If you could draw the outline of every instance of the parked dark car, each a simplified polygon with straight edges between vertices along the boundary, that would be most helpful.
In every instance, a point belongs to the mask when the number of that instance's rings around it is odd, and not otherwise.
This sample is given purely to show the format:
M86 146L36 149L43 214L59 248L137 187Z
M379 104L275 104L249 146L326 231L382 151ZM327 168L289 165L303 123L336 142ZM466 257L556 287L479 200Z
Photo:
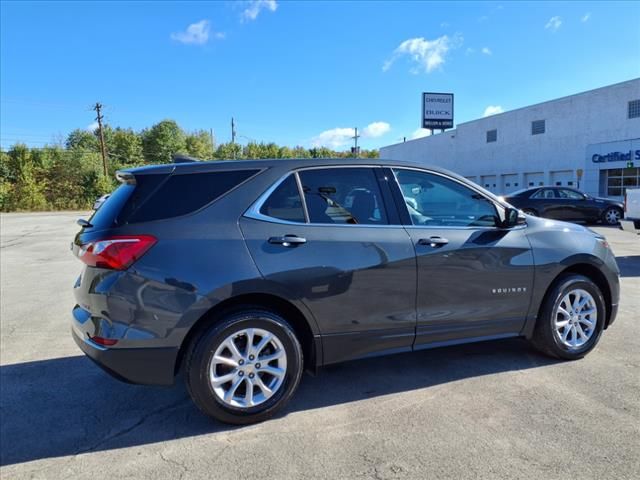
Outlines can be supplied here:
M82 227L71 248L86 265L74 286L73 337L81 349L106 370L126 381L142 384L170 384L182 368L190 396L204 413L227 423L251 423L269 418L291 398L304 370L361 357L509 337L525 337L544 353L563 359L578 359L590 352L616 316L619 294L618 266L605 238L582 226L527 217L487 191L457 175L440 169L384 160L306 159L292 160L182 163L125 170L116 175L122 183Z
M591 223L602 222L609 225L617 225L623 216L624 208L623 203L605 198L593 197L578 190L566 187L534 187L515 192L505 197L506 201L517 208L530 215L566 221L582 221Z

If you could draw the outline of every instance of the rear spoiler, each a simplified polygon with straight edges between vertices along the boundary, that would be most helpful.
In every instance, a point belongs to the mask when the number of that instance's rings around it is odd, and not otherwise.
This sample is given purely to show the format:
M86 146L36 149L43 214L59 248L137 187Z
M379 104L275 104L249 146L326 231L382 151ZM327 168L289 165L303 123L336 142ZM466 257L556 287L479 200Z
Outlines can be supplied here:
M136 184L135 176L132 173L124 171L117 171L115 175L117 180L121 183L125 184L134 185Z

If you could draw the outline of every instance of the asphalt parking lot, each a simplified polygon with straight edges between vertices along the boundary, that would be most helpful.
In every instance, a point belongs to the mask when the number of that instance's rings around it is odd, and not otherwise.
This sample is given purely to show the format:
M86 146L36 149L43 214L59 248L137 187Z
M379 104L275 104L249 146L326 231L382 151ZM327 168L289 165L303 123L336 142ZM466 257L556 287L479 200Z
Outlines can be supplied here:
M69 253L69 243L77 229L75 213L11 214L1 216L0 406L1 410L0 478L142 478L281 479L285 478L396 479L451 478L584 478L638 479L640 473L640 236L612 228L594 227L608 237L622 270L622 300L618 319L592 354L580 362L557 362L536 353L522 340L491 342L353 362L323 369L317 377L305 376L298 392L283 414L265 423L247 427L229 427L205 418L191 402L181 382L170 388L131 386L112 379L80 354L69 333L69 315L73 304L72 285L82 265Z

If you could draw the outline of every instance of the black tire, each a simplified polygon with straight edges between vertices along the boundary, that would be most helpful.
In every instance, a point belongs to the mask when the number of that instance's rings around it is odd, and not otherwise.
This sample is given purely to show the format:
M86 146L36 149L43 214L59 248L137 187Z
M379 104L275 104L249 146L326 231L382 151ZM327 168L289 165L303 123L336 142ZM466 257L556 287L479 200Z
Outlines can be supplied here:
M614 207L608 207L604 212L602 216L602 223L609 225L619 225L619 220L623 218L623 212L620 208ZM612 212L618 213L618 219L614 220L610 217Z
M523 213L533 216L538 216L538 212L536 210L529 208L526 208L522 209Z
M240 425L260 422L270 418L286 405L299 385L304 365L302 348L291 326L281 316L269 311L250 307L246 309L227 314L200 335L188 350L185 365L185 380L187 389L194 402L203 413L221 422ZM236 407L226 404L215 392L209 380L209 367L216 350L229 336L248 328L256 328L265 330L276 336L283 345L286 356L286 372L282 383L272 396L259 405L251 407Z
M582 358L596 346L600 339L606 318L606 305L602 293L597 285L590 279L582 275L570 274L561 277L551 286L542 304L531 341L534 347L540 351L552 357L569 360L574 360ZM574 289L581 289L586 291L593 297L597 310L597 318L594 330L589 340L579 347L567 347L556 334L554 312L566 294Z

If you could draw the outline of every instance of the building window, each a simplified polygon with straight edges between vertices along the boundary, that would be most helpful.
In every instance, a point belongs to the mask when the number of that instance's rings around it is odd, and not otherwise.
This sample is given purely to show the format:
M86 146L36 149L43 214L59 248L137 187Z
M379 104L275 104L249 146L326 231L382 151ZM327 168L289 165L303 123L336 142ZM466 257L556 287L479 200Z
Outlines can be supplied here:
M519 185L517 181L515 184L514 182L514 187L518 187Z
M532 122L531 129L531 134L533 135L544 134L545 132L545 120L537 120Z
M628 117L629 119L634 118L639 118L640 116L640 99L636 100L630 101L628 103Z
M626 188L635 188L640 186L640 167L631 168L625 168L611 169L607 171L607 187L606 196L623 196Z
M486 141L487 143L496 142L497 140L497 129L493 129L495 130L490 130L486 132Z

